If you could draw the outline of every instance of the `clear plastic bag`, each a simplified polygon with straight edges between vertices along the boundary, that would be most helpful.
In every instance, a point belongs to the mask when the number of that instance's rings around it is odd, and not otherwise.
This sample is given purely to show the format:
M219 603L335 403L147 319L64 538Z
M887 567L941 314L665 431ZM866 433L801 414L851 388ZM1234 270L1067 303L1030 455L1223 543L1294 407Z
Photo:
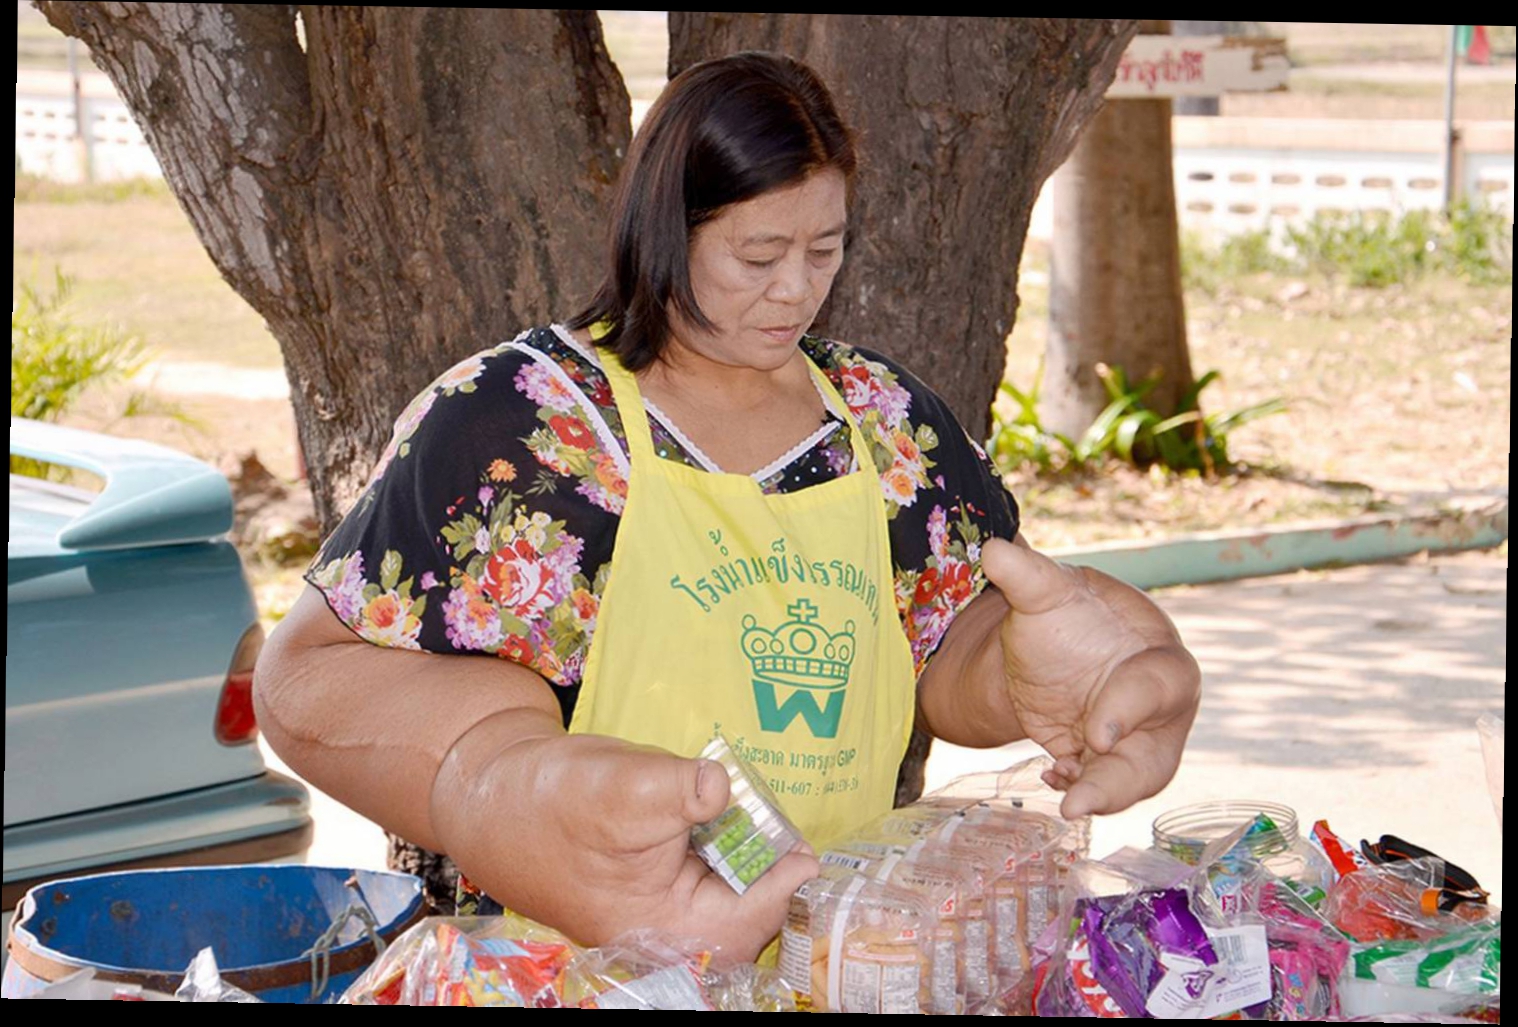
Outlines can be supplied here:
M797 1012L795 994L776 969L749 964L740 964L708 979L708 988L719 1011L771 1012Z
M1354 946L1351 964L1353 978L1361 981L1373 981L1382 985L1435 990L1453 995L1500 996L1501 922L1488 922L1460 928L1431 939L1389 939Z
M1001 771L964 775L925 797L916 805L950 806L964 809L975 804L989 807L1025 810L1051 817L1067 826L1060 844L1070 863L1089 855L1091 817L1087 816L1072 820L1063 819L1060 811L1064 795L1044 783L1042 775L1054 767L1054 760L1047 756L1040 756L1014 765Z
M1299 879L1280 877L1275 869L1281 865L1268 850L1263 857L1252 831L1248 831L1230 851L1217 854L1205 871L1206 888L1193 888L1193 904L1207 924L1260 923L1265 928L1271 986L1267 1002L1242 1010L1242 1018L1278 1021L1312 1021L1339 1014L1339 981L1349 959L1350 946L1344 935L1324 918L1301 891Z
M813 878L792 896L787 922L782 932L779 959L780 974L796 993L797 1008L823 1012L918 1014L933 1007L936 913L923 898L887 884L852 875L835 878Z
M1478 730L1481 738L1487 783L1499 821L1499 829L1502 825L1504 789L1504 718L1487 714L1478 719Z
M1341 877L1331 889L1323 905L1324 914L1338 928L1361 943L1388 940L1430 940L1469 925L1487 923L1500 916L1493 908L1483 904L1462 904L1447 912L1439 909L1445 876L1443 860L1435 858L1419 858L1365 866Z
M182 1002L208 1002L261 1003L261 1000L244 990L228 983L221 976L212 947L205 947L200 950L188 966L184 979L175 992L175 998Z
M983 877L976 869L933 854L917 855L869 853L845 848L827 851L820 857L824 877L860 876L875 881L884 882L922 897L937 910L937 925L934 932L935 955L930 1013L955 1014L965 1012L968 1004L976 1006L990 996L990 983L984 958L977 966L967 948L966 935L978 932L985 938Z
M582 951L563 935L523 917L509 914L497 917L428 918L415 925L387 947L383 955L350 986L339 1001L349 1004L444 1006L452 1005L556 1008L565 1005L565 973L571 959Z
M838 846L839 851L882 861L924 859L953 866L964 883L959 914L961 946L956 964L963 977L963 988L969 1012L979 1011L996 992L995 963L992 946L994 930L991 896L993 881L1001 874L1000 863L968 851L947 851L941 846L932 846L921 834L903 835L873 829L859 833Z
M994 816L951 818L925 841L925 851L941 852L951 858L989 866L986 891L990 929L990 959L1000 991L1014 987L1032 967L1034 943L1055 918L1069 870L1060 846L1064 829L1061 822L1040 814L1021 810L1003 810Z
M623 936L606 946L582 951L574 956L565 972L565 993L570 1002L583 1008L682 1011L715 1011L718 1005L709 988L707 974L712 955L695 944L673 944L650 932L639 931Z
M982 1005L987 994L994 996L1014 987L1032 966L1034 943L1053 921L1072 866L1085 853L1088 823L1064 821L1058 815L1061 796L1042 782L1041 775L1053 762L1039 757L1001 772L964 776L912 805L886 813L838 846L879 855L900 854L909 858L929 857L970 870L979 881L979 909L965 920L959 964L966 977L965 993L972 1005Z
M583 950L572 959L565 973L566 1004L588 1009L786 1012L795 1011L795 995L776 969L741 963L721 972L712 969L713 953L696 940L672 941L654 931L638 930L622 935L606 946Z
M1050 958L1034 969L1031 1005L1035 1015L1077 1017L1141 1017L1190 1019L1227 1016L1269 1002L1272 992L1267 928L1258 912L1237 908L1224 916L1214 900L1205 867L1193 868L1157 851L1124 849L1101 861L1082 862L1074 870L1073 885L1059 922L1069 925L1054 937ZM1006 1000L1010 1007L1018 1002L1015 994ZM1198 911L1210 913L1206 923Z
M728 773L730 785L729 807L715 819L692 829L692 845L699 857L741 895L786 854L801 843L802 836L780 810L777 800L761 778L734 751L719 734L702 750L700 758L720 763Z

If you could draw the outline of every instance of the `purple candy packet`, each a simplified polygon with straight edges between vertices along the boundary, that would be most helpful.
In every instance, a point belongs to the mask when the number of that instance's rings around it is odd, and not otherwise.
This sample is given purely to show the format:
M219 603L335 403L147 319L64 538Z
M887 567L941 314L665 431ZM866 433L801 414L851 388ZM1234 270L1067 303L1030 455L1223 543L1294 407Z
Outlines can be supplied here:
M1161 959L1166 954L1186 957L1211 966L1218 961L1204 928L1190 909L1188 895L1183 889L1165 889L1092 900L1080 923L1089 948L1093 975L1130 1018L1148 1017L1148 999L1168 971Z

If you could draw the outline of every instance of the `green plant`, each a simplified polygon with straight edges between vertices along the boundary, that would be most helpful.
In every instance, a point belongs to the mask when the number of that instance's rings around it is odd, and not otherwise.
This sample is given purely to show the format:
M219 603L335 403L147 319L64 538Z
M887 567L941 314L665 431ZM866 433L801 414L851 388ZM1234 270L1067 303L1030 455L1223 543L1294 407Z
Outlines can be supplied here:
M1187 286L1213 295L1224 280L1253 274L1288 270L1288 261L1275 251L1269 230L1259 229L1227 236L1217 246L1209 246L1199 232L1187 231L1181 236L1181 257L1183 282Z
M28 282L20 282L12 316L11 385L11 416L55 422L73 406L87 389L131 379L145 368L150 357L140 339L110 328L81 326L68 316L67 308L72 292L72 281L57 271L52 294L44 295Z
M1210 370L1194 382L1182 396L1175 414L1166 418L1144 406L1144 399L1159 381L1158 373L1131 387L1122 369L1099 364L1096 369L1112 401L1086 434L1090 440L1089 459L1110 451L1123 461L1140 466L1159 465L1171 470L1202 472L1209 476L1232 467L1227 446L1228 434L1245 424L1286 410L1286 402L1279 397L1224 414L1202 414L1199 394L1222 376L1218 370Z
M1445 273L1483 284L1498 284L1512 280L1512 229L1508 215L1470 200L1460 200L1446 212L1415 210L1395 216L1382 211L1320 212L1303 224L1285 227L1277 244L1268 230L1249 231L1228 237L1214 247L1193 232L1182 235L1182 264L1185 286L1213 295L1225 280L1262 272L1343 276L1354 286L1380 288L1403 283L1431 272Z
M1286 244L1293 253L1300 270L1345 275L1353 286L1384 287L1402 282L1430 269L1435 248L1433 215L1424 211L1413 211L1395 219L1382 213L1357 211L1348 214L1321 212L1305 225L1286 229Z
M1041 358L1031 389L1022 391L1010 381L1002 381L999 392L1010 399L1016 411L1010 419L993 415L993 430L987 446L988 452L997 466L1009 469L1031 464L1042 472L1049 472L1064 460L1062 455L1073 449L1073 443L1063 435L1046 431L1041 424L1037 411L1043 375L1043 362Z
M12 316L11 381L11 417L57 422L70 411L86 392L130 381L148 366L153 356L140 339L111 327L81 325L71 318L67 308L72 292L72 280L56 270L53 291L45 296L29 282L19 283ZM189 424L189 419L175 406L162 403L144 390L132 390L125 398L115 419L152 414L172 417ZM11 472L46 476L46 470L34 461L11 458Z
M1016 411L1011 418L996 415L987 449L1004 473L1029 464L1041 473L1089 469L1112 458L1139 467L1158 465L1170 470L1203 473L1210 477L1232 467L1226 442L1232 431L1252 421L1286 410L1285 400L1278 398L1223 414L1203 414L1199 404L1201 392L1221 376L1215 369L1204 374L1183 395L1176 414L1164 418L1144 403L1160 379L1158 373L1132 385L1123 370L1098 363L1097 371L1111 400L1077 441L1043 427L1037 412L1039 385L1025 391L1006 381L1000 391L1012 399Z

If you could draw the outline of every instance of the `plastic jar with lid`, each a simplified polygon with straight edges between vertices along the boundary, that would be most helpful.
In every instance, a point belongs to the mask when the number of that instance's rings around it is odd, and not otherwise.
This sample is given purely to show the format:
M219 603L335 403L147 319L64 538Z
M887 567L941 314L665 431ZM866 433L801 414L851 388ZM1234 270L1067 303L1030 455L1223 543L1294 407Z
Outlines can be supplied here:
M1333 881L1332 871L1319 852L1300 837L1297 815L1293 809L1279 803L1251 800L1223 800L1195 804L1170 811L1155 819L1152 829L1155 848L1192 865L1199 862L1206 847L1255 820L1259 823L1241 839L1249 852L1276 876L1292 884L1303 897L1316 905Z

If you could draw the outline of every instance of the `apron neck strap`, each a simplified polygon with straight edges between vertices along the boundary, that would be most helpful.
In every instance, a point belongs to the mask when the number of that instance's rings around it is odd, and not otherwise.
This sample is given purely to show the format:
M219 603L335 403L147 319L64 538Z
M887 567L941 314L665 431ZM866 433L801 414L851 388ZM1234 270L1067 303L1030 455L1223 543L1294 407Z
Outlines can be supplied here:
M624 367L615 353L602 349L599 354L627 440L631 457L633 463L654 458L651 430L641 394L633 374Z
M616 354L608 350L601 350L599 354L628 443L633 462L655 459L650 423L635 376L622 365ZM874 471L874 461L860 425L845 401L829 379L809 356L803 353L810 372L824 396L830 399L834 412L841 413L849 426L851 443L856 464L860 471Z

